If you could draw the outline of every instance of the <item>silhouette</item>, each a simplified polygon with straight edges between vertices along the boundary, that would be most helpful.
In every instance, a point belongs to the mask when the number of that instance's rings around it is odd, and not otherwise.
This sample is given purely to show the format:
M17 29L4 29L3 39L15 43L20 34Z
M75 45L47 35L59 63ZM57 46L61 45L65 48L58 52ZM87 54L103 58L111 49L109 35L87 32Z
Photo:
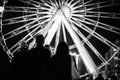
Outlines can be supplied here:
M51 54L50 55L52 58L52 54L53 55L51 50L50 45L45 45L45 48L49 50Z
M58 45L57 50L55 56L54 54L52 61L53 59L53 67L55 80L72 80L71 75L71 56L69 54L69 50L68 45L64 42L60 42Z
M31 73L32 79L37 80L50 80L51 76L50 75L51 62L50 51L43 46L44 42L44 37L42 35L38 35L36 38L36 42L37 46L31 50L30 51L31 65L30 64L31 69Z

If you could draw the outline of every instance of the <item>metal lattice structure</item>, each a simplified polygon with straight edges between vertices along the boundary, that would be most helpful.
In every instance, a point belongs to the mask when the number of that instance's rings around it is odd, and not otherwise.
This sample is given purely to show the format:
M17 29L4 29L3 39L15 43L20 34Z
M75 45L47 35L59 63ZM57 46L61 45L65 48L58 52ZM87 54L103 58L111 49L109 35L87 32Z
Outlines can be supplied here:
M114 44L111 40L103 36L105 35L101 33L99 33L99 29L104 30L113 34L120 35L120 29L118 26L112 25L106 22L103 22L107 19L112 20L120 20L120 12L110 11L103 10L108 8L111 9L111 7L115 7L120 5L120 1L114 0L103 0L105 1L99 0L49 0L15 0L16 4L12 4L6 3L9 5L4 6L4 13L2 21L1 32L2 36L1 38L3 41L2 45L3 45L8 55L13 55L19 48L19 44L23 41L25 41L30 44L30 48L32 43L32 45L34 45L33 40L34 42L34 37L38 34L43 34L45 38L45 45L50 45L55 49L60 41L64 41L68 43L70 50L75 49L77 50L78 54L74 54L81 57L89 73L97 74L99 69L106 65L117 53L120 50L118 46ZM92 37L101 42L108 47L114 49L115 53L113 55L109 60L105 60L104 56L100 53L96 46L92 44L91 39ZM101 66L97 66L95 62L90 55L88 50L85 45L87 45L90 49L96 56L101 62L102 64ZM12 3L15 1L13 0L14 1L10 3ZM113 36L108 36L111 37Z

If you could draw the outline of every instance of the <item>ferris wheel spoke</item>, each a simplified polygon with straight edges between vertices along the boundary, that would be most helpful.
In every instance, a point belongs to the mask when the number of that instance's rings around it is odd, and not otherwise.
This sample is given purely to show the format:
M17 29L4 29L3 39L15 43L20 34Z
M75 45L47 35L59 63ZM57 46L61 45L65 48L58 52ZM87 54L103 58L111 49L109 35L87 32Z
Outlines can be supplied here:
M94 26L98 26L98 21L96 20L94 20L87 18L86 17L84 23L89 24Z
M115 33L120 34L120 28L117 28L113 26L103 23L99 22L99 26L97 27L108 30Z
M75 31L83 40L91 49L97 56L102 62L106 62L106 61L102 56L97 50L89 41L80 31L76 28L74 24L72 24L73 28ZM81 25L80 24L80 26L81 26Z
M61 8L64 4L65 7L65 4L66 0L62 0L61 3Z
M28 15L17 17L12 18L3 20L3 25L7 25L19 23L23 22L37 19L37 15L35 14L30 14L32 15Z
M54 36L57 31L59 24L58 26L59 20L58 18L58 20L54 22L49 30L47 30L48 35L46 36L45 40L45 44L49 45L51 42Z
M56 0L52 0L55 7L58 8L59 7L57 1Z
M45 1L49 1L52 6L50 6L56 9L57 9L57 7L53 0L47 0Z
M83 0L79 0L70 5L70 9L71 7L72 11L74 7L78 5L80 6L78 7L85 6L83 4Z
M88 16L93 17L99 17L97 18L102 17L100 16L101 12L89 11L85 11L85 17L90 17Z
M93 30L89 28L89 27L84 24L77 21L75 23L73 20L73 24L74 23L79 26L81 27L79 28L81 28L90 34L91 34L99 40L101 41L110 47L116 49L116 50L120 48L114 44L110 41L108 40L104 37L97 33ZM80 26L81 25L83 26Z
M96 32L88 27L86 25L82 24L86 29L83 30L85 30L89 33L91 34L98 39L110 47L115 49L118 50L120 48L107 39Z
M40 25L34 29L30 35L32 36L30 37L25 39L26 43L27 42L34 38L34 36L35 36L40 33L37 32L41 32L41 27L40 29L41 25Z
M40 33L37 33L42 31L41 28L42 25L38 25L35 29L33 29L29 35L25 35L28 37L24 39L27 43L28 42L32 39L34 39L34 35L35 36ZM29 36L30 36L30 37L29 38Z
M103 8L112 6L119 5L120 5L120 2L119 1L117 2L109 0L110 1L107 1L99 2L87 5L85 5L86 9L86 10L90 10Z
M85 18L83 17L72 16L71 20L73 21L77 21L76 20L81 22L85 22ZM83 16L82 14L81 16Z
M53 19L47 23L43 29L42 28L41 34L43 34L43 36L46 36L49 30L54 22Z
M57 30L60 23L60 18L58 18L59 16L58 17L59 12L58 12L55 14L54 15L51 19L46 25L42 32L40 33L44 35L42 36L46 36L45 40L45 44L48 44L48 46L51 42ZM47 36L45 35L48 34Z
M30 7L25 7L11 6L6 6L5 8L5 12L21 12L35 14L44 14L45 13L50 14L50 12L47 12L51 10L48 8L42 7L38 8Z
M51 15L43 16L45 15L41 16L40 14L30 14L32 15L27 15L13 18L3 20L3 25L6 25L15 24L28 21L36 20L40 19L38 20L46 19L50 19L48 18L52 16ZM38 16L39 16L39 17L38 18Z
M4 36L7 40L8 39L17 35L26 31L26 29L29 33L29 30L35 28L35 27L43 24L48 22L50 20L45 20L42 22L38 22L35 24L36 21L31 23L32 24L25 25L18 28L8 33L4 34ZM41 27L42 29L42 26Z
M61 3L61 7L64 6L65 6L65 4L66 0L62 0Z
M33 25L29 25L29 27L27 26L20 29L18 29L14 31L10 32L6 34L4 34L4 36L6 40L10 38L18 35L22 33L27 31L28 33L30 29L34 29L35 27L40 25L42 23L40 23Z
M62 7L63 5L62 6L63 1L62 0L58 0L59 6ZM66 0L64 0L64 1L65 1Z
M71 22L73 22L75 24L79 23L78 22L82 23L83 21L85 24L85 18L80 18L72 17Z
M17 44L19 45L15 45L14 48L8 50L12 51L11 52L11 53L15 53L18 49L19 51L20 45L19 44L21 43Z
M95 0L89 0L85 2L84 1L84 5L88 5L89 4L93 1Z
M36 21L33 21L20 27L9 32L4 35L4 36L14 33L14 32L23 30L24 28L28 26L28 27L38 21L39 20L34 20Z
M68 4L69 0L66 0L64 4L66 7Z
M25 40L26 41L30 40L30 38L33 38L33 32L34 34L36 30L40 28L41 27L37 27L29 33L20 40L8 50L11 50L18 45L23 41Z
M12 6L5 6L5 12L18 12L31 13L37 13L39 11L36 11L40 8L28 7L24 7Z
M68 43L67 40L66 32L65 30L65 26L62 21L62 25L63 37L65 42Z
M58 6L61 7L61 0L56 0Z
M46 36L49 30L54 23L56 21L54 20L58 18L59 20L58 16L57 15L58 13L57 12L50 18L51 20L44 26L46 27L42 30L41 34L43 34L43 36ZM56 17L57 17L57 18L56 18Z
M62 0L56 0L56 2L58 6L59 7L57 8L62 7Z
M85 30L89 33L91 34L99 40L101 41L110 47L116 49L114 50L118 50L120 48L107 39L96 32L88 27L86 25L82 24L85 28L88 28L83 30ZM88 30L87 31L87 29L88 29Z
M42 0L42 1L29 0L18 0L20 1L28 4L33 6L37 8L40 8L44 6L45 10L46 9L48 9L48 7L52 7L51 6ZM41 4L41 2L42 2L42 3ZM47 8L46 8L46 7L47 7Z
M93 71L96 75L97 73L97 69L95 64L92 59L83 45L82 45L80 40L77 35L72 28L72 27L69 22L65 19L63 19L63 20L65 24L66 28L71 36L73 40L73 41L75 44L80 56L81 56L82 59L85 64L85 65L90 73L93 73ZM89 67L88 68L88 66L89 66Z
M84 17L84 15L77 16L75 15L71 17L73 18L72 19L81 21L84 22L82 20L86 19Z
M120 50L118 49L120 48L107 39L99 34L95 32L94 35L94 36L107 45L112 48L116 50Z
M38 12L37 13L39 14L39 13L43 13L46 12L47 13L50 14L50 12L53 12L51 11L53 8L51 7L52 9L49 8L41 7L37 9ZM53 10L53 11L55 11Z
M56 32L55 45L55 51L56 53L56 49L60 41L60 35L61 25L57 25L59 26L57 32Z
M69 7L73 4L71 3L74 2L74 0L70 0L67 4L68 8Z
M72 14L77 13L85 13L85 11L84 6L78 6L80 7L72 8L71 11ZM78 10L75 10L76 9Z
M106 61L96 48L88 41L84 42L86 43L97 56L104 64Z
M42 0L43 5L44 5L50 8L50 7L54 7L52 5L52 1L50 0Z
M98 26L97 27L110 31L115 33L120 34L120 28L117 28L113 26L100 22L98 22ZM91 25L95 25L93 23L97 24L96 23L97 21L87 18L84 18L88 20L87 23ZM88 21L89 21L89 22L88 23Z
M48 19L52 17L51 15L42 16L40 15L42 17L37 17L40 19L38 20ZM33 20L34 20L34 19L33 18Z
M100 15L100 17L103 18L110 18L113 19L111 18L116 19L120 19L120 14L119 13L115 13L103 12L98 12L90 11L86 11L86 13L85 17L98 17L99 13Z
M103 66L107 64L115 57L116 53L117 55L120 49L116 50L115 49L114 53L107 62L98 67L98 69L103 68L101 67L105 67Z
M85 3L86 6L91 6L99 4L103 4L108 3L112 1L113 3L113 0L107 0L100 2L98 1L94 2L94 0L90 0L86 2Z
M86 27L88 26L83 26L83 23L79 21L75 20L77 21L74 20L71 20L72 24L75 25L76 25L82 29L87 32L91 35L92 35L94 31L93 31L88 28ZM88 40L90 37L87 37Z
M18 0L25 3L26 3L35 7L40 7L40 3L36 1L32 0Z
M45 27L41 33L42 34L44 35L42 36L46 36L45 43L46 44L50 44L50 43L56 32L58 27L59 21L60 21L58 17L59 12L58 12L53 15L55 16L52 16L51 20L47 23ZM47 32L48 34L46 37ZM56 27L55 28L55 26L56 26ZM52 33L54 34L51 34ZM50 40L50 38L51 38L51 39Z
M80 5L72 8L71 9L72 14L74 12L83 12L84 11L85 13L85 9L84 5Z
M72 15L72 19L73 17L79 19L84 18L84 14L86 13L79 13L81 14L76 14Z
M38 8L39 12L41 8L41 10L46 10L46 12L52 10L50 9L54 9L56 8L52 6L48 7L47 7L43 4L42 3L41 7Z

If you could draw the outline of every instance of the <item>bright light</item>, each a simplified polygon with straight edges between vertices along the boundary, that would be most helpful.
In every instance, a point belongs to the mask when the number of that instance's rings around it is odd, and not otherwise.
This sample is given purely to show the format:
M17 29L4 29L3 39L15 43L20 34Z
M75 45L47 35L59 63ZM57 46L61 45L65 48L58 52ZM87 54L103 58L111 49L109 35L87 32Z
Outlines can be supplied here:
M69 8L68 8L64 6L63 5L62 10L67 18L70 18L71 16L71 14Z
M71 56L75 56L76 63L77 67L78 68L80 55L75 52L69 54L71 54Z
M65 24L66 28L71 36L75 44L80 56L81 56L82 59L85 64L86 67L91 74L97 75L98 73L97 68L95 64L89 54L85 48L82 44L76 33L75 33L70 24L67 20L65 15L62 13L61 12L62 17L61 15L63 23Z
M49 24L50 27L48 31L48 34L46 38L45 39L45 44L49 45L51 42L54 36L58 29L61 22L60 10L59 12L59 9L53 20L53 22L52 26L50 25Z
M0 6L0 12L3 12L4 11L4 7Z

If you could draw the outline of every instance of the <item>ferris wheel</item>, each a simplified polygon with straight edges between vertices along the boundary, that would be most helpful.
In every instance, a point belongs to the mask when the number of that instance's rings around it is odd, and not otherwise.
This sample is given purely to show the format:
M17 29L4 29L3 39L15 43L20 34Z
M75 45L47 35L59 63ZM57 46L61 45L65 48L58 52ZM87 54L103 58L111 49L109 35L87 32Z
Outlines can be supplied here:
M4 48L8 55L13 55L19 48L19 44L23 41L27 42L32 48L35 43L34 42L34 36L41 34L45 37L45 41L44 45L49 45L55 50L59 42L64 41L68 44L70 49L71 55L76 56L80 56L86 67L89 73L97 74L100 68L101 68L107 64L117 53L120 49L119 46L115 45L113 41L119 37L117 36L120 36L119 20L120 22L120 9L118 9L120 6L120 1L118 0L76 0L26 0L12 0L7 2L4 6L1 23L2 25L0 26L1 30L1 34L2 44ZM114 51L114 53L107 61L104 56L105 52L107 48L112 48ZM98 61L103 64L99 66L97 66L97 65Z

